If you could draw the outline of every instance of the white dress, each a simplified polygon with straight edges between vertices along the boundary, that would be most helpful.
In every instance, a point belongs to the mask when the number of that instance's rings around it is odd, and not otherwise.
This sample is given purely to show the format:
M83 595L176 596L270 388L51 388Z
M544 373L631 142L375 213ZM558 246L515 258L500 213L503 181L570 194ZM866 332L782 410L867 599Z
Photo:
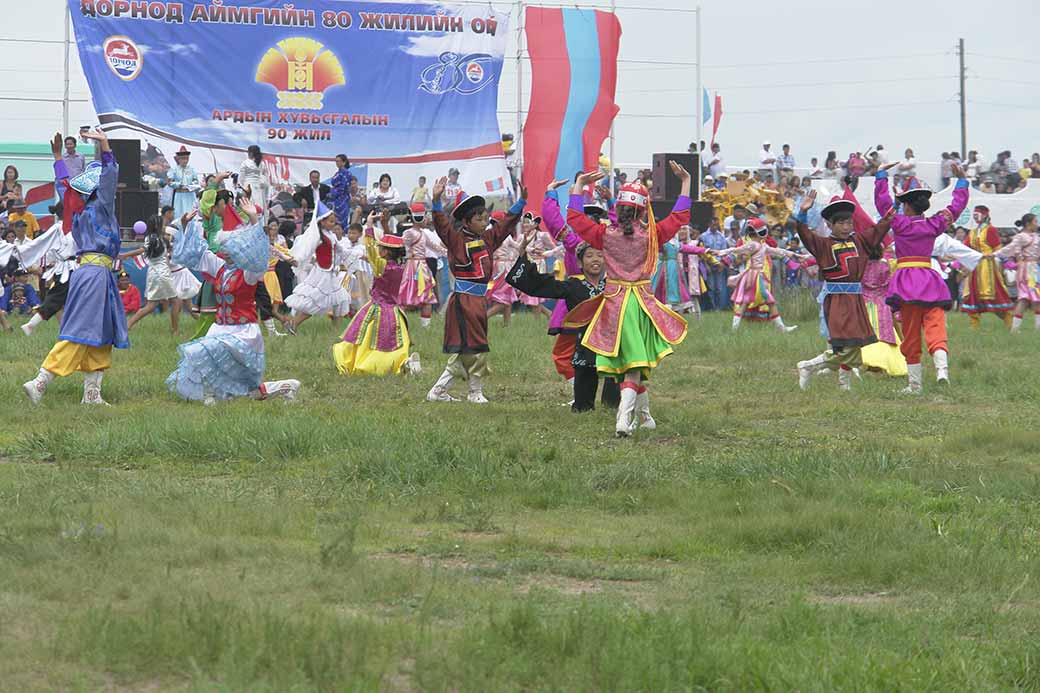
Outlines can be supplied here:
M339 267L350 263L350 259L342 246L338 244L334 233L319 230L317 220L313 220L305 233L296 240L292 249L293 256L297 261L296 275L298 282L291 295L285 298L284 303L295 312L301 312L310 315L321 315L329 312L336 318L350 313L350 293L343 287L345 273ZM319 266L316 260L315 252L320 243L319 238L323 238L332 244L331 266L327 269Z
M158 257L151 257L145 256L145 260L148 266L145 291L146 301L159 301L173 299L178 297L174 283L166 248Z
M262 164L258 165L252 160L247 158L240 167L238 184L244 188L248 185L251 189L253 200L260 203L263 211L262 216L266 221L268 209L269 184L266 173Z
M186 300L194 298L199 292L203 283L187 268L171 262L169 266L173 285L177 298ZM179 231L176 227L171 226L166 229L167 235L171 243Z

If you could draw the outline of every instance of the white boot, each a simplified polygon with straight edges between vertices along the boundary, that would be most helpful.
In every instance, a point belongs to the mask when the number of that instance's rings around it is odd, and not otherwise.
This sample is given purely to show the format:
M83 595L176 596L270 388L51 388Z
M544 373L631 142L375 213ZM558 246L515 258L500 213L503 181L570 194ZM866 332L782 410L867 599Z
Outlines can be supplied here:
M449 402L458 401L457 398L452 397L447 391L454 379L454 377L450 369L446 368L443 372L426 397L427 401L436 402Z
M265 399L280 397L288 402L295 401L296 396L301 386L300 381L293 379L270 381L264 383L261 390L264 394Z
M649 397L649 391L644 388L643 392L637 394L635 405L635 426L643 428L647 430L656 430L656 422L650 414Z
M268 333L272 336L286 336L285 333L279 332L276 326L275 321L272 317L263 321L263 323Z
M616 421L616 435L619 437L629 437L634 429L632 421L633 415L635 408L637 396L635 389L628 387L622 387L621 391L620 404L618 410Z
M908 376L908 386L901 391L901 394L920 394L922 391L922 364L907 364Z
M843 368L839 368L838 376L839 388L842 391L851 391L851 385L852 371Z
M948 357L947 351L939 349L933 355L933 363L936 369L936 377L937 383L947 385L949 384Z
M33 405L38 405L42 399L49 384L54 379L55 375L43 368L40 368L39 372L35 378L23 384L23 390L29 398Z
M822 354L809 360L798 362L799 388L807 391L813 374L822 371L827 359L827 354Z
M775 319L776 326L778 330L784 333L788 333L798 329L798 325L790 326L786 326L783 321L782 317L778 315Z
M419 354L416 352L410 355L403 365L403 371L408 374L414 376L421 375L422 369Z
M101 385L103 378L103 371L93 371L85 374L83 396L80 404L110 406L102 399L101 392Z
M1019 332L1023 321L1023 317L1018 315L1014 315L1011 323L1010 332L1015 333Z
M741 321L741 315L734 315L732 321L732 330L735 331L739 328Z
M420 323L423 328L427 328L430 327L431 322L431 318L429 317L420 317Z
M30 319L27 323L21 326L23 333L27 336L31 336L38 325L45 321L37 311Z
M483 394L482 385L482 379L478 376L470 375L468 380L469 386L469 393L467 399L468 403L485 404L489 402Z

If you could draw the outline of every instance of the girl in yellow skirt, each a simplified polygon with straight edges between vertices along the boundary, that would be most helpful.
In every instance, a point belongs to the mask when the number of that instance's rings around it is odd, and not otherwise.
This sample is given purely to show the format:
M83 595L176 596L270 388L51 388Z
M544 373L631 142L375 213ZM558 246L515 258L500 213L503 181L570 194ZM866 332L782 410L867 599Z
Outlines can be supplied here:
M358 311L340 341L333 348L333 356L340 374L355 374L385 375L405 372L416 374L421 372L418 354L409 355L411 341L406 317L397 305L400 287L404 274L403 258L405 254L403 237L384 233L377 241L374 230L371 226L365 232L366 255L374 273L370 300Z

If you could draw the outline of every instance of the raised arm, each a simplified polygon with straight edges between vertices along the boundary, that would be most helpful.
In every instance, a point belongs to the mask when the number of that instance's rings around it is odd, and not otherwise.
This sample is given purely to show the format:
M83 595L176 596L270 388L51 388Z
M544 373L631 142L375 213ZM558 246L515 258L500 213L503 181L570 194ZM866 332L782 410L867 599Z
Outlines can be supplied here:
M669 160L669 165L673 173L682 180L680 194L671 213L667 217L656 224L658 239L658 243L662 244L674 237L682 226L689 224L691 201L690 197L691 185L691 174L683 167L676 162Z
M894 207L893 201L889 191L888 174L888 169L896 164L890 164L879 169L875 175L875 185L874 194L875 206L879 215L884 216Z
M558 196L558 188L564 185L568 182L560 180L551 182L548 186L541 208L541 214L547 230L555 238L559 238L567 227L566 222L561 212Z
M443 210L443 195L447 179L443 177L435 182L432 192L432 203L431 208L434 227L435 232L449 252L458 242L459 232L455 230L454 224L450 217Z
M1027 236L1021 232L1016 234L1008 244L993 253L993 256L1002 259L1012 258L1017 257L1028 241Z
M503 220L499 223L493 226L490 233L491 239L491 252L493 252L501 246L505 239L513 235L520 220L523 210L526 205L527 191L525 187L521 186L520 198L511 206Z
M379 255L378 248L375 238L373 229L370 225L366 230L365 235L365 246L366 256L373 269L373 273L375 277L381 277L385 270L387 264L386 260Z
M952 168L954 174L957 179L950 204L944 209L931 216L928 220L929 225L938 233L942 233L960 217L967 205L969 197L969 184L965 177L963 169L955 163Z

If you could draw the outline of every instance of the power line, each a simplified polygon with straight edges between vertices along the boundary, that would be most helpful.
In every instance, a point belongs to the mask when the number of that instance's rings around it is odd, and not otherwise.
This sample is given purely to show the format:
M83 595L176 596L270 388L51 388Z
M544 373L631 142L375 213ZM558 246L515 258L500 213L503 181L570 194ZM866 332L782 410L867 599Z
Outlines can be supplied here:
M1034 64L1040 63L1040 61L1023 58L1000 56L980 53L968 52L967 55L995 60L1011 62L1031 63Z
M827 63L860 62L866 61L875 62L886 60L898 60L950 55L946 51L900 55L890 55L854 57L842 57L781 61L775 61L755 63L746 63L719 65L705 65L705 69L730 69L750 67L765 67L781 65L794 65Z
M816 107L771 109L748 111L725 111L725 115L753 115L783 113L808 112L841 111L897 108L927 105L948 104L949 100L944 101L927 101L896 103L870 104L855 104L833 107Z
M976 75L971 78L979 80L1004 83L1033 86L1040 86L1040 82L1008 79Z
M29 102L62 103L64 103L64 99L58 98L43 98L21 97L8 96L0 95L0 101ZM89 99L83 98L77 98L68 100L74 103L84 103L89 101Z
M33 39L11 38L0 37L0 42L19 43L44 44L49 44L64 45L65 41L63 40L51 40ZM75 43L74 40L69 42Z
M1013 104L985 101L979 101L972 99L968 99L969 103L980 105L997 106L995 107L1007 108L1031 110L1036 110L1036 105Z

